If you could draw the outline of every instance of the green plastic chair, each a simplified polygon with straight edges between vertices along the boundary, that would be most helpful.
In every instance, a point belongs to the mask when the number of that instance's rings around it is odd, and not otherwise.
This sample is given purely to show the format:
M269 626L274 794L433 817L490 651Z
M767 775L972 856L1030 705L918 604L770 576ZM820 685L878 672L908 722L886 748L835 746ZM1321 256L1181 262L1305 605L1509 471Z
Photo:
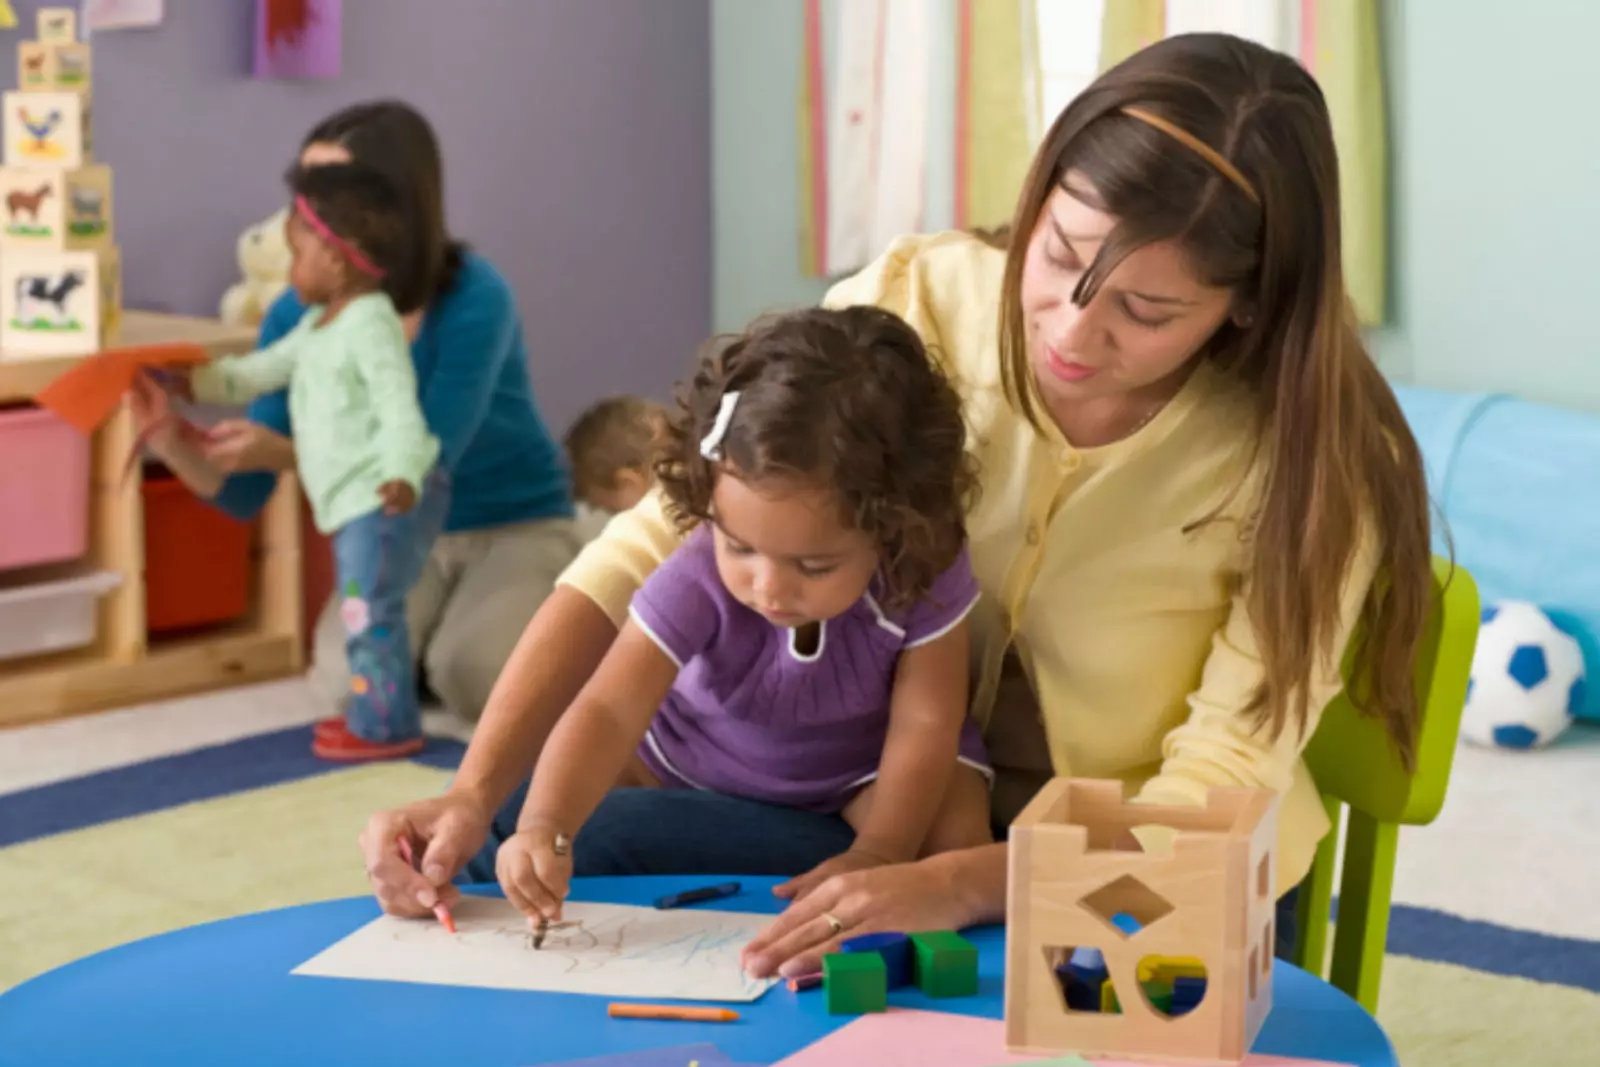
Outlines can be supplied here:
M1341 816L1349 807L1333 954L1325 977L1375 1015L1388 928L1400 825L1428 825L1438 814L1445 799L1480 621L1479 593L1468 571L1436 556L1433 563L1436 596L1415 673L1422 714L1415 774L1406 774L1386 733L1378 723L1361 715L1343 694L1326 709L1304 755L1321 792L1333 827L1320 845L1298 901L1298 938L1294 963L1323 977Z

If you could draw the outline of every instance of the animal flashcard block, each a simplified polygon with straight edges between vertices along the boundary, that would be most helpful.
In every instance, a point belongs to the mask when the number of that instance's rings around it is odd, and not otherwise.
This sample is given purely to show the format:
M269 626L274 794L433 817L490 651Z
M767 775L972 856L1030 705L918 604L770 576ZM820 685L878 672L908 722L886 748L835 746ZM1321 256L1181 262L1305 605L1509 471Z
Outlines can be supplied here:
M0 257L0 348L6 359L92 354L102 347L102 302L105 296L101 278L102 258L93 251L40 252L8 252Z
M5 162L8 166L78 168L92 160L90 101L89 95L72 92L29 92L14 90L3 95Z
M91 90L91 48L85 44L51 44L39 41L23 41L18 43L18 75L20 88L30 92L71 91L86 93Z
M55 250L103 247L112 242L112 170L107 164L94 164L74 170L0 167L0 248Z
M77 10L71 7L44 7L37 11L37 37L41 42L63 44L77 41Z

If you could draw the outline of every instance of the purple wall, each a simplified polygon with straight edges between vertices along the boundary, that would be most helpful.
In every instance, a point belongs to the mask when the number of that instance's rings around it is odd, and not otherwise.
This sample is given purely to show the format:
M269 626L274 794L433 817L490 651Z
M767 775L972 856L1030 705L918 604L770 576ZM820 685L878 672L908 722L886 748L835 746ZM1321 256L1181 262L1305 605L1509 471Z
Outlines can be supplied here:
M123 252L126 304L213 315L222 290L238 278L233 246L240 230L280 206L282 173L304 132L323 115L351 101L383 95L403 96L421 109L438 128L446 163L451 228L498 264L519 295L542 409L558 432L590 399L623 390L664 397L709 329L711 272L709 0L345 0L343 77L331 82L268 82L249 78L254 0L166 0L166 22L156 30L106 32L94 36L96 157L114 166L116 231ZM0 57L3 85L15 87L15 50L8 39ZM33 37L35 2L16 2L23 36Z

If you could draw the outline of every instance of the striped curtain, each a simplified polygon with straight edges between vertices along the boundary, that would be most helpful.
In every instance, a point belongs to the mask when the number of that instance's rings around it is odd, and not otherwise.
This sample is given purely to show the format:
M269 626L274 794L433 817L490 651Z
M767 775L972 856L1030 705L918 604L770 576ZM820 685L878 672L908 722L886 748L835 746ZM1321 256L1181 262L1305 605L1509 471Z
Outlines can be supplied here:
M1034 0L959 0L956 192L955 222L958 228L993 228L1009 223L1040 136L1039 63L1034 31L1038 14Z

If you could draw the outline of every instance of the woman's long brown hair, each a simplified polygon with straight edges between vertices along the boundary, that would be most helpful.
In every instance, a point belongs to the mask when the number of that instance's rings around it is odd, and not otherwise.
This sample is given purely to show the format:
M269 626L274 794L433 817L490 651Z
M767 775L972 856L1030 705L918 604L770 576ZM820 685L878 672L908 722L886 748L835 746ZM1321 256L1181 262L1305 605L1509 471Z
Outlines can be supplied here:
M1227 35L1197 34L1164 39L1106 72L1056 119L1035 159L1012 223L1000 327L1003 368L1010 401L1038 425L1020 296L1023 259L1046 199L1073 174L1073 192L1120 221L1080 281L1074 300L1085 306L1124 255L1150 242L1177 241L1204 283L1233 290L1243 326L1227 322L1201 352L1250 384L1258 398L1258 461L1265 476L1243 585L1265 671L1251 710L1275 738L1292 722L1303 734L1308 718L1308 680L1340 657L1341 605L1358 543L1375 539L1381 551L1379 571L1362 608L1353 653L1354 702L1385 725L1407 769L1414 766L1419 713L1414 670L1433 593L1427 493L1420 452L1393 393L1363 345L1343 279L1337 158L1326 103L1312 76L1288 56ZM1198 140L1236 170L1234 177L1164 127L1170 125Z

